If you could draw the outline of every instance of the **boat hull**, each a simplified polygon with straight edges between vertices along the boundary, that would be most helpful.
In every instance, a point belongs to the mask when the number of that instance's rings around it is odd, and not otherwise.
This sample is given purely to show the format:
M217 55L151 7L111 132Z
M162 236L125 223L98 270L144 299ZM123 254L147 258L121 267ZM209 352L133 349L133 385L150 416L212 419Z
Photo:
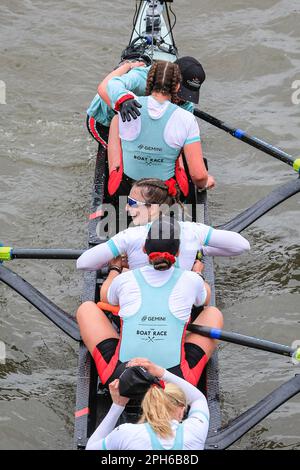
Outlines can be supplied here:
M78 374L75 421L75 448L83 450L89 437L107 413L111 404L110 393L101 386L93 360L82 342L79 351ZM162 52L160 44L151 44L144 48L145 40L136 40L139 36L143 37L143 29L141 25L145 24L145 2L142 1L136 14L136 24L141 26L134 29L129 46L126 50L129 50L132 43L136 49L147 54L157 60L167 60L172 61L176 60L176 49L172 33L167 36L167 28L165 20L165 10L161 20L163 34L170 49L168 53ZM209 435L214 435L221 424L219 397L218 362L216 351L203 372L200 385L202 390L206 393L210 410L210 426ZM106 169L106 151L100 144L96 161L92 200L91 214L97 214L104 199L104 193ZM190 193L188 202L193 208L193 218L197 217L197 222L210 224L206 191L198 192L190 180ZM106 273L100 272L85 273L82 301L99 301L99 290ZM101 223L101 216L90 219L88 233L88 244L90 248L105 241L105 238L99 238L97 229ZM213 306L215 302L214 277L213 261L210 257L204 260L205 267L204 274L212 290L211 301ZM139 407L137 403L130 403L122 417L120 422L134 422L138 419Z

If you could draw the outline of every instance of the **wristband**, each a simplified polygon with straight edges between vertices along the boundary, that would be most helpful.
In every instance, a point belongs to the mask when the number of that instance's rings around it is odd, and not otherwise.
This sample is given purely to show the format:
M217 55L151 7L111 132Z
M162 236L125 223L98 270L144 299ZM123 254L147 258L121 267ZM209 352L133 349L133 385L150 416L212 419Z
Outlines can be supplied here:
M113 265L109 267L109 272L112 271L116 271L120 274L122 273L122 269L124 269L116 265Z
M126 101L130 99L135 99L135 96L131 94L127 93L129 94L127 94L123 96L115 103L115 107L114 109L115 111L119 111L120 107L121 104Z

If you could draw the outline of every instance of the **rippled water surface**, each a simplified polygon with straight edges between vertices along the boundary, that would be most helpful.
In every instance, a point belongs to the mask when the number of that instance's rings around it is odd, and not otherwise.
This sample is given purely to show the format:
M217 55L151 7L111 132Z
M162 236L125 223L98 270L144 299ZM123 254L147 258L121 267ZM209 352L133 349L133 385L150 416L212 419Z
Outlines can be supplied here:
M85 130L85 111L96 91L98 82L113 68L130 36L134 1L80 1L2 0L0 11L0 79L6 83L6 105L0 105L0 240L6 244L28 247L82 247L85 243L96 146ZM300 4L298 0L254 0L247 2L236 0L175 0L172 6L178 17L174 35L181 55L193 55L201 61L208 76L201 90L201 108L233 125L243 128L294 155L299 155L299 127L300 105L292 105L292 82L300 79ZM72 444L77 358L77 346L26 302L4 286L0 286L0 340L6 343L8 357L5 365L0 365L0 449L70 448ZM225 315L226 328L288 344L300 337L299 298L299 197L295 196L269 213L244 232L252 246L251 253L238 259L223 259L216 262L217 300ZM223 223L282 183L296 177L291 168L200 121L204 152L219 186L210 194L211 220L214 225ZM220 354L220 378L224 422L235 416L293 375L295 370L287 358L222 343ZM75 272L73 261L45 262L17 260L10 266L67 311L74 313L80 301L82 276ZM295 398L283 406L236 444L235 448L300 448L299 422L300 412L299 398Z

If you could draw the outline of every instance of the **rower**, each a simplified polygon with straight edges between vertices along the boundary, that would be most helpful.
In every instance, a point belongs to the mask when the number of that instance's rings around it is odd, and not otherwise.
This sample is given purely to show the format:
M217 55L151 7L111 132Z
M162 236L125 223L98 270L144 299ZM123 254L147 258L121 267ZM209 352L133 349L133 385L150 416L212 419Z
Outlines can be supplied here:
M191 179L198 188L205 189L213 188L215 184L214 178L208 174L203 159L199 128L195 116L174 104L178 101L177 93L180 88L181 76L179 66L172 62L158 61L152 65L147 78L146 97L136 98L141 106L140 111L141 115L134 120L124 122L117 115L112 120L109 134L108 157L109 173L108 192L111 196L128 194L134 181L144 177L160 178L166 181L174 178L176 163L183 149ZM124 104L119 100L117 110Z
M139 111L133 102L134 95L141 96L145 95L147 77L150 69L151 61L147 54L132 53L128 55L123 55L119 66L105 77L104 80L99 83L97 93L93 99L87 111L87 128L92 137L100 144L107 148L109 127L112 119L115 115L114 108L119 105L122 110L122 117L129 120L139 115ZM193 112L194 108L194 103L198 104L200 88L205 79L205 73L201 64L194 57L183 57L175 61L179 66L182 76L182 81L178 96L180 100L179 105L188 111ZM191 79L196 77L195 82Z
M209 410L206 398L201 391L188 382L146 359L137 358L130 361L119 379L113 381L109 386L110 391L113 402L109 412L89 439L86 446L86 450L203 450L209 427ZM137 396L138 393L143 399L141 406L143 415L137 424L123 424L114 429L120 416L124 410L129 398ZM183 420L188 404L190 407L187 417Z
M147 236L144 247L148 260L147 266L120 274L116 271L112 272L115 276L107 290L107 299L110 304L121 306L118 315L121 321L121 330L119 335L103 311L93 302L84 302L77 311L77 320L83 340L94 359L100 379L103 386L114 379L118 365L138 356L143 356L196 385L208 360L216 347L216 341L190 332L186 333L186 327L189 322L193 305L205 307L193 323L221 329L224 321L222 314L216 307L208 306L210 299L210 288L199 274L174 267L180 244L179 235L181 226L173 219L159 219L152 224Z
M122 231L115 235L108 241L100 244L84 252L77 260L77 269L91 271L101 269L111 261L122 270L122 260L118 257L123 254L127 256L129 268L134 269L139 268L148 264L148 258L143 251L143 245L151 223L159 218L160 214L168 208L176 209L180 203L180 190L176 184L167 184L160 179L149 178L135 182L130 192L126 209L131 217L134 226ZM249 242L241 235L235 232L215 229L205 224L186 221L180 221L180 250L176 265L183 269L191 270L198 251L204 256L236 256L248 251L250 247Z

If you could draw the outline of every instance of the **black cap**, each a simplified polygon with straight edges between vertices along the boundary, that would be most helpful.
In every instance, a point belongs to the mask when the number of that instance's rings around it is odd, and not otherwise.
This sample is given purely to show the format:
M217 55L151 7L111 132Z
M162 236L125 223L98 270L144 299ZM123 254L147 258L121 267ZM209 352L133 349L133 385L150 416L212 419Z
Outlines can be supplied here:
M199 98L200 88L206 77L204 70L202 66L198 60L192 57L186 56L176 60L176 62L179 66L181 73L182 77L182 81L181 86L178 93L178 97L183 100L192 102L198 105Z
M127 367L121 374L119 378L119 391L120 395L133 399L141 400L149 389L151 385L155 384L159 385L159 381L158 378L149 373L147 370L140 366L135 366L133 367Z

